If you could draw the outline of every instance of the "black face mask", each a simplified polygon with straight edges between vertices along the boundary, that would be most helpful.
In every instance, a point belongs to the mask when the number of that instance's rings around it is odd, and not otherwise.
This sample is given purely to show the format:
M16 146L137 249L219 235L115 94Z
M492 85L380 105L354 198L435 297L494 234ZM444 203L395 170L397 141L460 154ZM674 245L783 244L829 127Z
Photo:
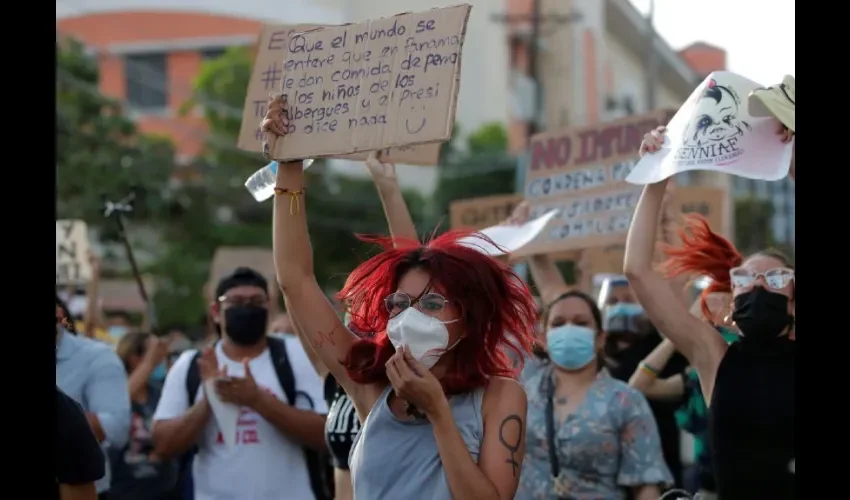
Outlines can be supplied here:
M264 337L268 323L268 309L253 305L229 306L224 312L224 316L227 336L235 343L239 345L246 346L254 345Z
M746 339L760 341L764 341L777 338L787 327L793 323L793 317L787 313L788 299L785 295L768 291L762 287L755 287L750 291L739 295L734 299L735 310L732 314L732 318Z

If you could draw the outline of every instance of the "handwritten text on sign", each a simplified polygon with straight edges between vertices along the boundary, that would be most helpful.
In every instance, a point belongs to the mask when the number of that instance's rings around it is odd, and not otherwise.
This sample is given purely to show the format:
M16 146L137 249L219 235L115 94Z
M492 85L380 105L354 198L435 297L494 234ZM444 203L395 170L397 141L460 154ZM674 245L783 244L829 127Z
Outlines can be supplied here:
M558 207L561 211L535 243L521 250L524 254L547 253L623 244L642 188L625 183L625 178L637 162L639 148L643 135L659 125L665 124L670 111L659 111L603 124L538 135L531 139L531 164L526 178L525 197L532 205L532 217Z
M296 32L315 28L315 25L264 25L259 38L257 52L247 90L239 137L237 145L241 149L257 153L261 151L264 135L261 131L260 124L267 111L267 105L270 94L278 92L280 88L283 75L282 65L290 34Z
M284 77L283 66L290 35L294 32L301 32L318 27L314 25L264 25L259 38L257 52L246 94L238 143L240 149L257 153L261 151L264 135L260 128L260 124L265 116L270 95L279 92ZM382 151L382 161L416 165L437 165L439 160L440 143L417 146L406 146ZM369 153L360 153L352 155L346 155L341 158L364 161Z
M450 210L451 228L456 229L461 228L478 230L493 226L505 221L512 213L516 205L522 201L522 196L518 194L509 194L460 200L450 203Z
M56 284L71 284L84 283L91 279L92 272L89 260L89 249L86 223L81 220L57 220L56 225Z
M287 95L290 123L286 138L276 142L273 156L280 160L337 155L408 145L449 140L452 131L459 79L461 52L470 6L465 5L409 14L351 25L290 34L287 58L283 66L282 92Z

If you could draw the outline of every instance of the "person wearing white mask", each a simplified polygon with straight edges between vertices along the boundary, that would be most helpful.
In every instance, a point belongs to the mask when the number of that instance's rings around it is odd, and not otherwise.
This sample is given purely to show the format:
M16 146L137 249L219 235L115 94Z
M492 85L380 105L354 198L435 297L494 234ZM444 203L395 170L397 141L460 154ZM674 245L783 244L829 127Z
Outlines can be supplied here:
M673 478L664 461L656 423L644 396L626 384L611 377L603 367L602 352L606 334L601 330L602 317L599 307L591 297L579 291L569 291L556 298L547 308L542 319L546 328L545 345L536 350L537 360L526 364L521 377L528 396L528 425L525 461L516 500L559 499L588 499L592 498L649 500L658 498L664 486L672 484Z
M342 323L316 280L305 212L310 196L306 190L302 161L279 162L275 191L273 241L277 277L286 302L304 336L352 400L363 425L349 459L354 498L372 499L427 498L514 498L524 454L526 395L516 378L517 370L505 352L506 347L521 353L530 351L537 308L527 287L508 266L459 241L471 231L450 231L423 244L412 239L372 238L385 249L356 268L338 297L348 302L355 330L376 333L372 336L357 337ZM285 98L272 99L261 127L266 133L283 136L288 126Z

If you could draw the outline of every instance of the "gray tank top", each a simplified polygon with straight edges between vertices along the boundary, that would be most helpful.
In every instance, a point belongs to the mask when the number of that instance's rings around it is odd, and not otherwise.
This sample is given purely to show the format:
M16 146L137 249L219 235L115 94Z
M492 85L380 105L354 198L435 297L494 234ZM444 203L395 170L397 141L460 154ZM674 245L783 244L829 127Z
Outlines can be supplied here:
M392 386L388 386L371 410L351 450L349 461L355 500L409 499L426 500L448 500L452 498L439 454L432 426L427 420L401 421L392 414L387 401ZM449 402L454 420L473 459L477 462L483 434L482 404L484 389L480 388L474 392L450 397Z

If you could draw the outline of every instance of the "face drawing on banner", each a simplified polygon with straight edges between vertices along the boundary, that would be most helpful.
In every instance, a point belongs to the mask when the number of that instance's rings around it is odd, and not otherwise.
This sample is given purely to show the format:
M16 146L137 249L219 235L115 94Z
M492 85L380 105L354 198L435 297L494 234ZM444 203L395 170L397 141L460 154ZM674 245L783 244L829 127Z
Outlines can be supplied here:
M702 147L714 143L720 143L744 134L745 130L752 130L750 125L740 118L739 109L741 101L736 92L730 87L717 84L715 80L711 79L703 92L697 96L697 119L687 126L683 140L684 145L688 147Z

